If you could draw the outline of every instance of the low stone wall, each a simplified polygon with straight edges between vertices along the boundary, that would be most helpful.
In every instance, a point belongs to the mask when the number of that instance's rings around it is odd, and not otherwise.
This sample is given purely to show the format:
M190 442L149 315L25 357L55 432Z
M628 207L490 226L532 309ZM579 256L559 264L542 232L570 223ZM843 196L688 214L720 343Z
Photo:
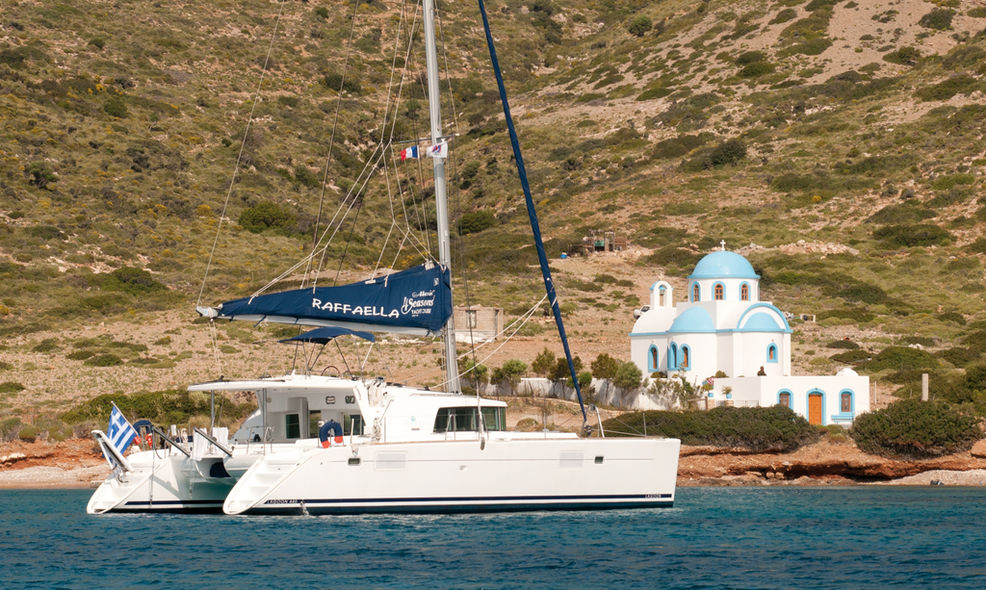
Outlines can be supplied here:
M583 396L586 401L590 400L601 405L628 410L655 410L668 409L667 404L663 404L648 393L642 388L629 391L615 387L609 380L599 379L593 379L591 384L592 392L583 391ZM515 394L523 396L546 397L574 401L578 400L574 389L559 382L553 382L545 378L523 378L515 389ZM509 386L490 384L483 393L487 395L506 396L512 395Z

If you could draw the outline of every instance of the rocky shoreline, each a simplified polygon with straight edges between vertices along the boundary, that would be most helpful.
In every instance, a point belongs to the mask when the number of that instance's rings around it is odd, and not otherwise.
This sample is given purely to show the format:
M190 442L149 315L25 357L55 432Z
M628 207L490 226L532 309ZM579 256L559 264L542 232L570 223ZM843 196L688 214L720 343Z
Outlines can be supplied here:
M680 487L715 486L832 486L862 485L913 485L986 486L986 440L979 442L971 451L928 460L894 460L863 453L849 440L825 440L790 453L754 453L740 449L682 446L677 482ZM71 439L61 442L13 442L0 445L0 489L95 488L106 476L110 469L90 439Z

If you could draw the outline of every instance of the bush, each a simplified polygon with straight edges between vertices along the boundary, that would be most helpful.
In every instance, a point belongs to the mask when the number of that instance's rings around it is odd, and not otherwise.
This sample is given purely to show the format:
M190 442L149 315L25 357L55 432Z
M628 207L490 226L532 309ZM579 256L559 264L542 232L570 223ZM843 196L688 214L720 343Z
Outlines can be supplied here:
M0 383L0 393L15 393L24 390L25 388L22 384L17 382L8 381L6 382Z
M912 247L919 247L949 244L954 239L948 231L938 226L929 224L917 224L913 225L893 225L880 228L873 232L874 238L885 241L891 246Z
M496 218L492 210L486 209L476 211L463 214L460 220L459 227L459 231L460 235L466 235L472 233L477 233L496 225Z
M126 105L120 97L115 96L108 99L103 106L105 112L109 115L116 118L126 118L128 115L128 110Z
M643 375L640 369L635 363L628 361L620 364L617 369L612 381L617 388L625 390L633 390L639 388L643 379Z
M548 348L544 348L536 357L531 366L532 372L536 375L550 379L552 373L556 362L556 356Z
M892 52L887 53L882 57L885 61L902 65L913 66L916 64L921 55L920 51L912 47L903 47Z
M35 442L37 438L38 434L37 428L31 425L26 425L21 428L18 432L17 436L21 441L28 442Z
M753 78L762 76L771 73L775 72L775 66L767 62L755 62L747 65L742 68L739 73L739 76L743 78Z
M103 353L101 354L94 355L84 361L84 364L89 366L102 367L117 366L123 364L123 360L118 356L112 353Z
M148 419L157 424L185 424L194 416L208 417L210 413L210 400L207 394L189 392L185 390L168 390L127 395L113 394L101 395L76 406L61 416L61 420L69 424L77 424L89 422L105 426L114 402L131 422L144 418ZM229 423L245 416L256 408L254 403L235 404L217 395L216 402L217 419L222 423Z
M662 159L673 158L683 156L706 143L706 139L701 135L695 135L683 134L669 139L663 140L655 144L653 154L655 158Z
M0 441L9 441L13 439L24 425L18 417L11 417L0 421Z
M782 406L749 408L731 407L719 407L709 411L692 410L683 412L651 411L625 415L603 422L607 436L636 435L646 431L648 435L657 434L681 439L682 443L690 445L707 445L734 448L744 448L757 452L788 452L816 441L820 436L819 431L790 409Z
M40 189L46 189L48 185L58 180L57 176L46 163L40 162L36 162L27 166L25 171L29 178L28 183Z
M968 94L981 87L977 79L966 74L959 74L935 84L921 88L915 91L915 96L923 101L942 101L947 100L958 94Z
M641 37L653 28L653 21L648 16L638 16L631 21L627 26L627 31L634 36Z
M913 459L937 457L967 450L982 436L975 417L963 415L942 404L917 400L903 400L894 403L884 409L863 414L856 418L850 434L860 449L877 455Z
M104 289L123 292L137 296L157 291L161 291L167 289L164 285L156 281L150 273L142 269L130 267L122 267L109 274L103 282L102 286Z
M620 365L620 361L612 357L606 353L600 353L590 365L591 370L593 375L598 378L611 380L615 378Z
M276 203L269 201L262 201L257 204L245 210L240 214L238 222L243 227L253 233L259 233L271 229L287 232L295 223L294 215Z
M937 359L931 354L926 351L915 348L896 346L891 346L884 349L870 360L862 365L863 370L874 372L885 370L920 369L935 369L939 366Z
M936 8L919 19L918 24L924 27L936 30L948 30L952 28L952 20L955 15L955 11L947 8Z

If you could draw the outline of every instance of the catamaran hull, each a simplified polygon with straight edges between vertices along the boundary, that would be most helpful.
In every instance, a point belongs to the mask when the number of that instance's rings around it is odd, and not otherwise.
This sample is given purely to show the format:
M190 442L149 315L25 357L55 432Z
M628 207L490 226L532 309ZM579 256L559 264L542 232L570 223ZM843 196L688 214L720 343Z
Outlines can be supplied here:
M228 514L314 514L498 512L544 510L588 510L667 507L673 506L680 441L673 439L528 439L489 441L482 450L477 441L453 441L379 444L323 449L311 449L291 457L270 456L256 463L240 480L227 497L223 510Z
M98 514L113 512L163 512L182 513L221 512L226 497L235 482L231 477L209 477L209 473L216 470L214 466L217 462L221 467L222 461L218 458L208 458L197 461L180 454L171 455L163 451L158 451L159 456L153 456L155 451L143 451L128 456L128 461L133 470L118 476L112 472L97 489L87 504L87 514Z

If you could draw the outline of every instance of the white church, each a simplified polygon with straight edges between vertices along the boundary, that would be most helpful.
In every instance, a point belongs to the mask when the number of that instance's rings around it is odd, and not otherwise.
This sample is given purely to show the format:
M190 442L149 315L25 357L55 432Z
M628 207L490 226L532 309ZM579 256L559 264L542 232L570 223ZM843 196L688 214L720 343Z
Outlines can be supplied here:
M632 361L647 375L662 372L671 377L682 376L694 385L701 385L721 370L727 377L714 379L712 389L707 392L709 408L718 405L757 406L786 405L815 425L850 425L856 416L870 410L869 379L846 367L833 376L795 376L791 374L791 328L784 314L771 303L760 300L759 277L747 258L722 249L707 255L698 262L687 282L687 300L675 303L673 289L667 281L659 280L652 285L650 304L641 309L630 336Z

